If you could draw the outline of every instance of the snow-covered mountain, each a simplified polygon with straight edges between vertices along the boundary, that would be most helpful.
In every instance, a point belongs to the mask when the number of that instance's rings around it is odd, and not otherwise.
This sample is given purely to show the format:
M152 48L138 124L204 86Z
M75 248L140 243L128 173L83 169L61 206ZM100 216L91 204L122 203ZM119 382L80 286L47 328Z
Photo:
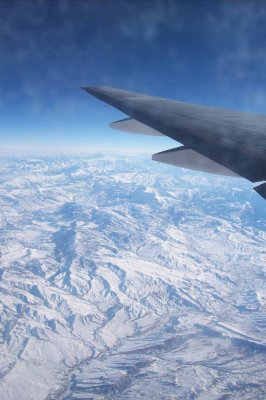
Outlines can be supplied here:
M139 158L93 155L95 156L27 159L17 158L2 159L0 165L0 257L1 318L0 323L0 400L62 399L266 399L266 305L266 222L265 201L249 189L249 184L241 180L227 179L184 171Z

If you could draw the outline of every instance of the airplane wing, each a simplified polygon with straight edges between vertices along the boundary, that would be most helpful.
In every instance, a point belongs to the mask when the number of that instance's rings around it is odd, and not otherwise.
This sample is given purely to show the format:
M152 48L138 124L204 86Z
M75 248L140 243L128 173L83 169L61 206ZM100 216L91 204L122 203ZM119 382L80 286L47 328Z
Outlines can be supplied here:
M153 155L154 160L186 168L224 175L239 176L243 177L254 183L261 183L254 188L266 200L266 117L253 114L221 109L171 100L113 88L101 87L82 87L86 92L115 107L130 117L110 124L112 128L122 130L127 132L151 135L165 135L184 145L183 146L158 153Z

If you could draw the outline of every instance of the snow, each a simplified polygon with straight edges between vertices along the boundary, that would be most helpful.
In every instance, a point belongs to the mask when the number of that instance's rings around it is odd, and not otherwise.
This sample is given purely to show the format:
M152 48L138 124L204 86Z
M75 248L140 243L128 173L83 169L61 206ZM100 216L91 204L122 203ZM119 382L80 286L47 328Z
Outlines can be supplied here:
M145 398L164 399L183 398L218 399L224 396L236 399L264 399L266 391L265 373L266 287L266 225L264 201L242 180L228 179L189 172L132 157L108 156L58 157L27 159L14 158L1 160L2 177L0 187L1 226L0 239L0 328L0 398L4 400L27 399L140 399Z

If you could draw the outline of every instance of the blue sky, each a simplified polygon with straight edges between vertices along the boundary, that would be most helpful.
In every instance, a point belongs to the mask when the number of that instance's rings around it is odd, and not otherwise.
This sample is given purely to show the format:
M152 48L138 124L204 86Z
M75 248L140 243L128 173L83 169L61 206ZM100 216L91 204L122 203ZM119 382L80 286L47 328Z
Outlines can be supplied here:
M192 102L261 113L265 113L266 107L266 9L264 1L229 0L225 1L131 0L49 0L42 1L36 0L0 0L0 145L2 149L23 146L43 148L86 149L101 148L139 150L150 152L163 150L175 146L171 139L143 137L116 132L108 128L108 123L123 117L121 113L91 97L79 89L79 86L96 85L105 85Z

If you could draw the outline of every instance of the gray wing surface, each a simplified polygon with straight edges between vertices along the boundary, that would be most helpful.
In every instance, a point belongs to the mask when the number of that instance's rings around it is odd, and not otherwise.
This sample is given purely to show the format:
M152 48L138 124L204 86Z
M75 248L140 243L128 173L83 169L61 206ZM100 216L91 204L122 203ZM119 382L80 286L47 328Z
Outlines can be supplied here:
M82 87L86 92L115 107L129 116L129 118L111 123L111 127L133 133L153 135L165 135L184 145L180 148L172 149L153 155L154 160L186 168L219 174L244 177L252 182L259 182L266 181L266 117L253 114L221 109L166 99L108 87ZM266 184L262 183L254 189L266 200Z

